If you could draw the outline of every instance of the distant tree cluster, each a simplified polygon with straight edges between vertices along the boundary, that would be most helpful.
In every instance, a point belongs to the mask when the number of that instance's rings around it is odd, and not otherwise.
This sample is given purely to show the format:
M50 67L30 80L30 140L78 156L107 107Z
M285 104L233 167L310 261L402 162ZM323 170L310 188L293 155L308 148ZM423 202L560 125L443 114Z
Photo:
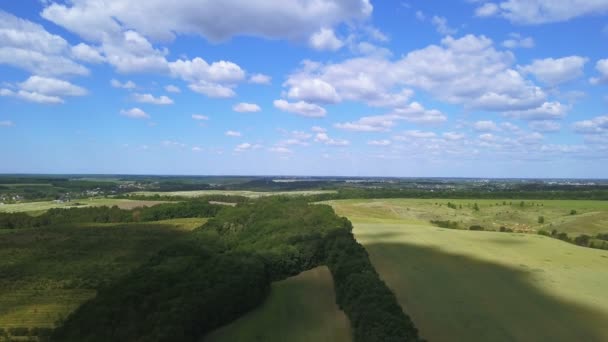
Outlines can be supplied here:
M608 250L608 234L600 233L594 236L583 234L573 238L564 232L558 232L557 230L553 230L550 232L543 230L539 230L538 233L540 235L546 236L558 239L563 241L581 246L590 248Z
M455 221L445 220L432 220L429 222L434 225L442 228L453 229L460 229L459 227L459 223Z
M89 223L111 223L155 221L166 219L193 217L213 217L224 207L216 204L211 204L206 201L196 200L191 200L182 202L161 204L149 207L137 208L129 210L121 209L116 206L110 207L105 206L99 207L91 207L60 209L59 208L51 209L38 216L33 216L23 213L0 213L0 229L11 229L32 228L62 224Z

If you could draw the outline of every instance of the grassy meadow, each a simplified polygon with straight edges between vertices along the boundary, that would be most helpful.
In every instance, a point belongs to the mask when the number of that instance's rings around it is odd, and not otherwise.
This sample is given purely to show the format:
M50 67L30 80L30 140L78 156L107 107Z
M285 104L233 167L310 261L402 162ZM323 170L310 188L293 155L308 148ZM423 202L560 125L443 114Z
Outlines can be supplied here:
M262 342L283 341L306 342L310 341L327 342L347 342L352 341L350 327L348 319L335 303L335 297L332 277L327 266L318 267L282 281L273 284L270 295L261 306L230 324L219 329L206 336L204 342Z
M122 209L132 209L137 207L152 206L157 204L166 203L166 201L128 200L130 199L100 198L92 198L88 199L78 199L71 202L63 202L63 203L52 201L26 202L13 204L6 204L0 205L0 212L4 212L8 213L15 212L27 212L33 214L40 214L47 210L54 208L90 207L97 206L117 206Z
M608 202L578 201L526 201L523 207L515 200L498 201L494 200L450 200L458 209L447 208L447 200L392 199L388 200L348 200L331 202L338 214L346 216L353 222L355 235L368 251L374 265L382 277L396 294L400 303L419 329L423 338L435 341L608 341L608 297L605 292L608 285L608 251L580 247L554 239L533 234L486 232L444 229L432 226L430 220L456 220L464 226L478 224L490 229L505 226L523 231L552 227L561 231L576 232L608 232L605 222ZM546 222L540 225L537 218L542 215ZM480 211L471 210L474 203L478 204ZM577 215L570 215L570 210L577 210Z
M284 196L302 196L329 193L334 193L337 191L329 190L317 190L295 191L278 191L268 192L237 190L197 190L193 191L183 191L161 192L146 191L134 192L131 194L141 196L152 196L156 195L163 196L188 197L192 198L210 195L223 195L242 196L252 198L257 198L267 196L283 195Z
M76 226L50 227L43 229L0 230L0 328L24 327L29 328L48 328L52 327L85 301L95 296L96 288L126 274L131 270L147 260L161 248L180 238L189 231L203 224L207 219L175 219L155 222L120 224L85 224Z

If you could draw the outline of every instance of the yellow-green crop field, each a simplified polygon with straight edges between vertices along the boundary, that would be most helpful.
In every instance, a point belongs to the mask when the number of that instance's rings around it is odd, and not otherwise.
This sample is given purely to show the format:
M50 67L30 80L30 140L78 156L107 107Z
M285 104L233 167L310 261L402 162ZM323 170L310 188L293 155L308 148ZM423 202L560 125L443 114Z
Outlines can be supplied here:
M350 326L348 319L335 303L335 296L332 276L328 268L323 266L302 273L298 275L279 282L274 283L269 296L261 306L230 324L220 328L207 336L203 341L210 342L271 342L276 341L311 342L348 342L352 341Z
M606 224L608 202L580 201L525 201L523 208L517 200L485 200L451 200L459 209L447 208L447 200L396 199L392 200L350 200L329 202L339 214L346 216L353 222L355 235L368 251L372 261L382 278L396 294L405 312L410 315L424 338L430 341L608 341L608 295L608 251L581 247L535 234L488 232L446 229L433 226L428 221L449 219L468 224L480 224L489 228L502 226L533 230L552 227L560 231L577 232L608 232ZM545 216L545 224L538 224L537 216ZM479 212L469 208L475 203L479 204ZM577 210L577 215L570 215L570 210Z
M252 198L257 198L267 196L274 196L278 195L285 196L303 196L330 193L334 193L337 191L329 190L321 190L299 191L289 191L267 192L250 191L230 190L197 190L195 191L185 191L163 192L153 192L145 191L132 193L133 195L146 196L152 196L156 195L163 196L186 197L198 197L210 195L225 195L242 196Z
M90 207L95 206L108 206L110 207L115 205L123 209L132 209L137 207L150 206L167 202L159 201L149 201L124 199L106 198L93 198L89 199L79 199L69 202L42 201L36 202L27 202L12 204L6 204L0 205L0 212L29 212L34 214L38 213L42 213L47 210L54 208Z

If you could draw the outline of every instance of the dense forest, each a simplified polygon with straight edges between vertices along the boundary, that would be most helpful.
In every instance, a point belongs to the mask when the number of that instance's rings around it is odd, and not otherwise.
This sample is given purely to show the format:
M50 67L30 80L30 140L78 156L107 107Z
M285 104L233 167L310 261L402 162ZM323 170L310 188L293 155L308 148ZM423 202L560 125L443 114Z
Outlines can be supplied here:
M333 273L336 289L337 302L351 320L355 341L418 341L418 334L411 321L398 304L394 295L380 279L371 264L364 248L356 242L351 232L352 226L347 219L338 217L329 206L308 204L305 200L275 197L256 200L233 207L225 207L204 225L179 242L161 251L147 263L127 277L100 290L96 297L79 308L53 333L52 341L197 341L208 332L235 319L261 303L267 294L271 283L320 265L326 264Z

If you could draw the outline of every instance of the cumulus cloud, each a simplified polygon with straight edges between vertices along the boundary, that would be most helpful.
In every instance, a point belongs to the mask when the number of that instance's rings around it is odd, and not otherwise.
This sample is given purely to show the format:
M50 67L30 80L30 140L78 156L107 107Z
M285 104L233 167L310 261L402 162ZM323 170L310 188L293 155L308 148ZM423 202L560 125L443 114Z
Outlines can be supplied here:
M249 81L250 83L267 85L272 83L271 82L272 78L270 76L263 74L257 73L259 74L254 74L249 77Z
M230 130L229 130L225 132L225 135L231 137L240 137L242 136L241 132Z
M447 19L444 17L437 16L433 16L431 19L431 23L435 26L436 31L442 35L447 36L456 34L458 30L449 26L448 23Z
M194 114L191 116L193 120L201 121L205 121L209 120L209 117L204 115L198 114Z
M474 131L475 130L481 132L483 132L498 131L499 129L496 123L492 121L478 121L473 124Z
M332 87L337 95L328 97L333 101L340 100L360 101L370 105L397 107L405 105L413 93L408 87L418 88L430 93L440 100L455 104L462 104L471 109L499 112L513 110L523 110L535 108L543 104L547 99L546 93L514 68L515 59L511 51L500 51L495 48L492 40L484 36L468 35L458 39L447 37L441 40L441 45L431 45L421 49L412 51L395 61L379 56L357 57L340 62L323 64L304 60L301 68L290 75L285 83L289 93L293 89L293 94L304 94L298 97L304 101L314 102L318 98L300 90L304 84L319 80Z
M115 79L112 79L110 83L112 87L117 88L130 89L134 89L136 88L136 84L130 80L123 83Z
M503 113L507 116L513 117L525 120L554 120L563 118L567 113L570 109L570 106L562 104L558 102L545 102L539 107L526 110L518 111L511 111Z
M326 145L333 146L346 146L350 145L350 141L343 139L336 139L332 138L325 132L317 132L315 136L314 141L317 142L322 143Z
M551 86L555 86L573 80L582 76L583 74L583 69L588 60L587 58L578 56L571 56L567 57L554 59L555 58L538 59L533 61L532 64L520 67L521 72L533 74L539 81Z
M397 115L379 115L377 116L371 116L363 117L356 121L340 123L336 123L334 126L339 129L361 132L372 132L387 131L395 125L395 121L399 119Z
M246 113L260 112L261 110L260 106L256 104L252 103L247 103L243 102L237 104L232 107L235 112Z
M178 87L170 84L170 85L165 86L164 88L167 92L174 93L180 93L181 91L182 90Z
M236 152L243 152L251 150L255 150L263 147L259 144L253 144L245 142L246 143L242 143L236 146L234 150Z
M0 64L5 64L31 72L38 75L50 76L71 75L89 75L89 70L72 59L71 48L68 42L60 36L49 33L40 25L24 19L19 18L7 12L0 10Z
M588 120L579 121L574 123L574 128L576 132L584 134L608 134L608 114L603 116L599 116Z
M283 111L292 113L297 114L303 116L315 118L322 117L326 116L326 110L322 107L315 104L310 103L303 101L293 102L289 102L281 99L273 101L274 106L278 109Z
M167 5L166 1L150 0L143 3L118 0L106 0L101 3L95 0L80 0L66 3L50 3L42 12L43 17L59 25L88 39L99 39L102 35L118 31L126 26L157 40L173 40L176 34L197 34L213 41L219 41L242 35L276 39L296 39L308 37L323 28L331 28L341 23L365 19L371 15L373 8L368 0L323 0L311 2L292 0L271 3L241 0L214 1L210 0L184 0Z
M155 97L151 94L141 94L135 93L133 97L135 101L141 103L145 103L159 105L165 105L174 104L173 100L166 96Z
M309 43L311 47L317 50L324 50L335 51L341 48L344 44L341 40L337 38L333 30L328 28L321 28L320 30L312 35L309 40Z
M559 122L555 121L548 120L544 120L542 121L533 121L529 123L529 127L535 131L539 132L548 133L557 132L560 130L561 126Z
M95 48L91 46L84 43L79 43L71 48L71 53L74 58L84 62L93 63L101 63L105 61L105 57Z
M276 146L269 149L270 152L282 154L289 154L293 153L293 151L286 147L282 146Z
M574 18L583 16L603 14L608 12L608 1L602 0L565 0L561 1L551 0L506 0L499 3L487 3L476 9L476 14L483 17L499 15L515 23L522 24L540 24L567 21Z
M510 38L502 42L502 46L509 49L524 48L533 48L535 45L534 39L530 37L522 37L520 34L516 33L510 33Z
M83 96L87 94L86 89L75 85L69 82L49 77L39 76L30 76L26 81L17 84L17 90L5 88L0 89L0 96L9 96L18 98L26 101L44 104L57 104L65 102L63 97L74 96Z
M133 108L128 110L124 110L124 109L120 111L120 114L127 117L135 119L149 119L150 117L149 115L139 108L135 107Z
M391 141L386 139L382 139L384 140L372 140L367 142L368 145L373 146L387 146L391 145Z
M594 77L590 79L590 83L597 85L598 84L607 83L608 81L608 59L601 59L603 60L599 60L596 64L596 69L599 73L600 74L598 77Z
M330 84L318 78L311 79L305 79L298 81L289 80L284 84L290 86L287 96L291 99L300 100L317 103L336 103L340 101L340 97L337 93L335 88Z

